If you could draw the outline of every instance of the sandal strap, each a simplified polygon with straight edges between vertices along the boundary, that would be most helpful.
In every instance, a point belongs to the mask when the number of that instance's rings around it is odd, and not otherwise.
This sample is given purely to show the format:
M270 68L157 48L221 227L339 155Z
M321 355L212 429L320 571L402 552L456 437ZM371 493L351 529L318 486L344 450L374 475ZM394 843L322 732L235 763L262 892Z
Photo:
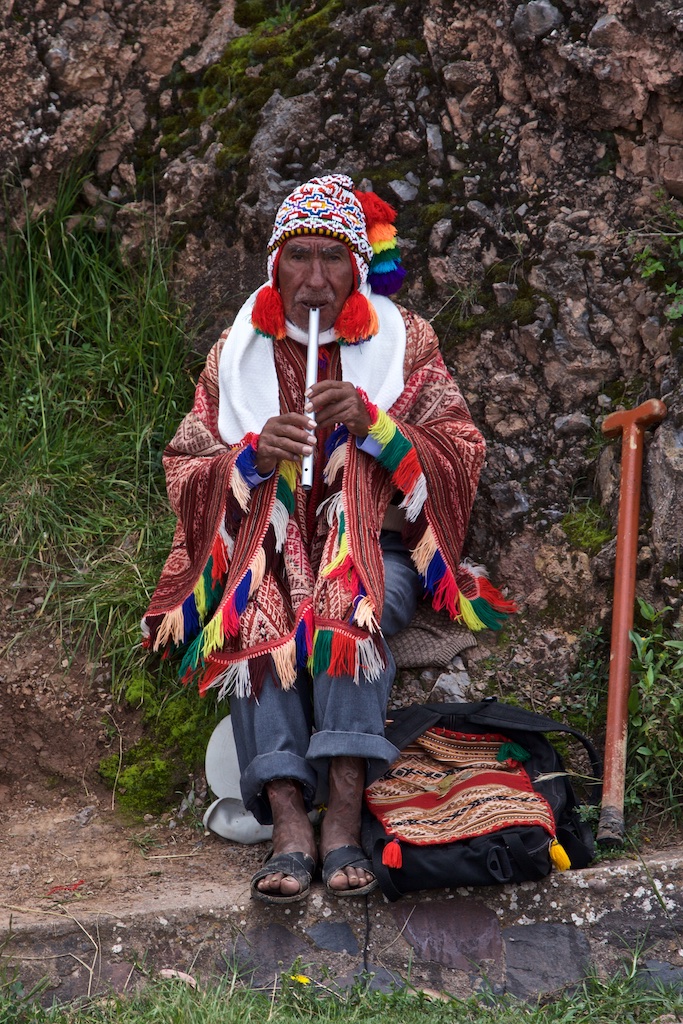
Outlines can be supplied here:
M309 887L315 868L315 861L310 855L297 851L296 852L271 855L266 862L252 877L251 883L253 891L256 883L270 874L279 873L293 878L301 885L302 890Z
M346 868L351 867L364 870L374 875L372 863L360 847L347 845L339 847L329 852L325 857L323 862L322 873L323 882L327 885L335 873Z

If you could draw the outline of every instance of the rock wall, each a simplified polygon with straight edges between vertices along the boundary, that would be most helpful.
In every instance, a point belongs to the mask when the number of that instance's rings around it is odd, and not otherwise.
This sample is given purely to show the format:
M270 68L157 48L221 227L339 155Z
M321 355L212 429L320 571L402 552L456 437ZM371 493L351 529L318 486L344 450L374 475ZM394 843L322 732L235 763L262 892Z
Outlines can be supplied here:
M683 187L683 7L654 0L484 1L477 6L451 0L363 3L346 0L278 5L190 0L36 0L4 0L0 16L0 168L22 179L37 209L51 201L60 172L77 156L89 154L92 177L82 193L134 253L153 218L162 237L179 245L175 274L179 292L191 305L204 351L264 274L263 248L276 207L294 184L319 171L342 171L369 182L399 209L398 230L409 277L400 299L435 321L448 359L489 442L488 457L470 531L469 549L520 602L523 613L512 631L510 663L540 677L559 678L571 671L579 630L608 618L615 541L580 541L567 525L588 508L614 533L619 485L619 445L602 443L599 425L607 412L652 397L664 398L670 413L647 446L638 593L680 611L683 525L683 405L680 389L681 352L678 331L666 315L671 274L644 279L633 256L648 244L657 248L663 232L676 233Z

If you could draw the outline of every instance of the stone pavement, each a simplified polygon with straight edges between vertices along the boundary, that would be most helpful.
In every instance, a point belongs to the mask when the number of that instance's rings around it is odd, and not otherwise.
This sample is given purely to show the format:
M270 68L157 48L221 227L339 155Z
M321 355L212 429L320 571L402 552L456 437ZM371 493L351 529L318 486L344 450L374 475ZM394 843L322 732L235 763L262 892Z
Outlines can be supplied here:
M0 950L3 970L16 970L26 985L43 976L49 980L44 1002L63 1001L100 991L130 989L158 970L171 967L206 981L236 968L246 983L271 990L281 972L292 969L331 986L349 986L365 976L371 985L384 989L406 984L463 998L475 993L504 994L531 1001L580 982L589 971L605 977L635 963L644 984L659 979L683 989L683 848L634 860L609 861L585 870L552 875L538 883L424 892L391 905L377 892L366 898L334 899L315 882L309 900L282 909L250 901L244 879L219 885L198 881L183 895L144 895L138 900L84 908L72 903L49 912L23 907L0 911Z

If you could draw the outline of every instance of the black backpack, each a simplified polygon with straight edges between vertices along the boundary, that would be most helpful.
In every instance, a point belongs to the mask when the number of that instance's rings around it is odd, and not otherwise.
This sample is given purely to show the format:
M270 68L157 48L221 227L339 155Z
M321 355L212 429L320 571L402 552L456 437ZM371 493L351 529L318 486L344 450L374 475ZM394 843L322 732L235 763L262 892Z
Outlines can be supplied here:
M587 751L593 778L588 782L589 802L598 802L600 794L601 762L591 742L578 729L489 697L481 702L415 705L390 712L392 719L386 730L386 737L402 751L428 730L448 730L456 735L502 735L524 758L523 766L534 792L544 798L554 817L555 837L550 836L548 828L533 824L514 825L452 842L423 842L419 846L390 833L369 808L372 786L367 790L363 824L363 845L385 896L393 902L406 893L425 889L510 883L541 879L550 873L554 861L561 869L586 867L595 855L591 829L577 814L578 801L560 756L544 734L552 732L568 733L578 738ZM400 758L382 779L394 773L394 778L400 778Z

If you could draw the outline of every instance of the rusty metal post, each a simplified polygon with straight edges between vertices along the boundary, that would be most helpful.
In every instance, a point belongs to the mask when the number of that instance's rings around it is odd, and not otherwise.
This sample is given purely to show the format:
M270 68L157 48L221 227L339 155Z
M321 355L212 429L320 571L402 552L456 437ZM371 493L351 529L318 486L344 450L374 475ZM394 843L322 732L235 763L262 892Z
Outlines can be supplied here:
M606 417L601 429L608 438L622 435L621 476L617 536L614 593L608 694L602 806L597 835L598 842L604 845L621 845L624 837L624 800L630 676L631 643L629 634L633 625L644 430L662 421L666 414L666 406L660 400L652 399L632 410L616 412Z

